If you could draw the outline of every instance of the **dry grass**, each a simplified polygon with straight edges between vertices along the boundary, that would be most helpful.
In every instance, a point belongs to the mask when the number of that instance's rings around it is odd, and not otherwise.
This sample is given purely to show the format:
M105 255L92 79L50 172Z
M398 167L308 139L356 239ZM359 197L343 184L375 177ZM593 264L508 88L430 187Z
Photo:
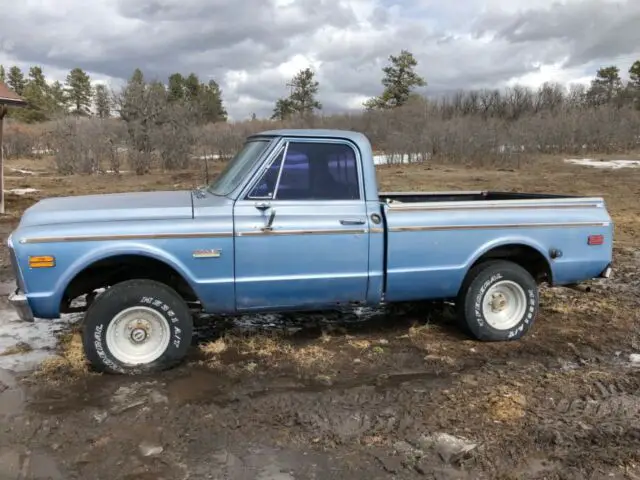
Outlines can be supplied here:
M317 370L322 371L325 367L330 367L335 357L335 352L320 344L298 345L284 335L276 334L261 334L236 335L229 334L214 341L203 344L199 347L201 354L205 357L204 364L216 368L222 366L221 359L222 354L230 354L234 359L238 357L248 360L249 370L254 371L259 365L274 367L284 363L294 366L299 370ZM324 343L321 336L318 343Z
M33 373L33 377L43 379L49 383L57 383L74 380L80 377L91 374L83 350L81 334L77 328L63 334L59 338L58 351L56 356L44 360Z
M28 343L22 342L18 342L17 344L10 347L0 353L0 356L7 356L17 354L21 354L28 353L34 349Z
M504 422L511 422L516 421L524 417L525 413L525 409L527 404L525 396L519 392L506 387L502 387L488 397L487 407L488 413L492 420Z

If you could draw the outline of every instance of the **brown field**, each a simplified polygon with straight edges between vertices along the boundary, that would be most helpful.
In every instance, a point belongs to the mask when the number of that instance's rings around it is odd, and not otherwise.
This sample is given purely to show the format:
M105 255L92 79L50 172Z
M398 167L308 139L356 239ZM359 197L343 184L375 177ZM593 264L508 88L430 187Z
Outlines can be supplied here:
M18 412L0 418L0 466L11 473L44 471L53 478L137 479L228 478L239 479L440 478L559 479L640 478L640 371L629 355L640 352L640 241L640 169L604 170L565 165L560 158L547 157L523 161L520 168L484 169L437 165L387 166L378 168L382 190L510 190L604 196L615 223L615 275L608 282L593 282L589 294L566 289L542 289L542 313L530 334L519 342L495 344L474 342L456 328L446 306L414 305L373 313L364 320L349 314L334 314L232 319L202 318L187 362L178 368L153 377L132 379L91 374L85 367L76 328L61 335L60 356L44 362L36 372L20 379L27 397ZM45 196L144 190L190 188L203 183L200 172L190 171L145 175L55 176L49 160L9 160L5 179L6 189L34 187L41 192L22 196L6 194L6 215L2 220L3 241L26 207ZM467 439L476 446L465 453L449 455L431 439L440 432ZM36 175L16 175L10 167L35 171ZM4 278L9 275L4 248L1 257ZM163 449L151 453L147 444Z

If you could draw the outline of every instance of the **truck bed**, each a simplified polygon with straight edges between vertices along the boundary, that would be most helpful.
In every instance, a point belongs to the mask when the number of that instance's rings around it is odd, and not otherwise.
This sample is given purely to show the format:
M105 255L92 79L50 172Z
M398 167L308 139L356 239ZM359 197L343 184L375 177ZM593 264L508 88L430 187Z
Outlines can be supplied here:
M454 298L467 271L481 256L494 249L515 246L521 251L531 252L532 257L542 256L550 263L553 284L567 284L598 276L611 260L612 230L611 220L602 198L529 193L473 191L469 192L380 192L379 196L386 226L386 264L385 297L387 301L407 301L426 298ZM605 239L603 246L589 246L586 239L591 235L603 235ZM550 251L559 251L557 258L550 258Z

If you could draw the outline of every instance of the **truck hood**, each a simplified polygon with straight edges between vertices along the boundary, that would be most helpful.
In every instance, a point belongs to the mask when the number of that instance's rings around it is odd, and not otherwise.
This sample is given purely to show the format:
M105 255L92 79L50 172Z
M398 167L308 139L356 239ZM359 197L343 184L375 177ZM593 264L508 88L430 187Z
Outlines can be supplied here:
M73 223L146 220L160 219L165 220L193 218L193 203L191 191L162 191L160 192L144 192L109 194L49 198L40 201L25 211L20 222L21 227Z

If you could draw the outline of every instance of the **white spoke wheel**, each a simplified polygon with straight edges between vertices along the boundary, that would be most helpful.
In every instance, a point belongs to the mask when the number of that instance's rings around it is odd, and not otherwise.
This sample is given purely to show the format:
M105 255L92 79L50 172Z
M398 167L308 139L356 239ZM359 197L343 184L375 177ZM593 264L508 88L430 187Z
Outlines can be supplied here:
M117 284L108 289L93 302L86 314L83 335L83 345L88 361L95 370L103 372L125 374L140 374L163 370L173 367L183 359L191 343L193 327L191 314L185 301L171 288L161 283L150 280L129 280Z
M505 260L495 260L482 263L472 269L466 277L457 300L460 322L475 338L485 341L499 341L519 339L528 332L537 317L538 309L538 286L530 273L519 265Z

